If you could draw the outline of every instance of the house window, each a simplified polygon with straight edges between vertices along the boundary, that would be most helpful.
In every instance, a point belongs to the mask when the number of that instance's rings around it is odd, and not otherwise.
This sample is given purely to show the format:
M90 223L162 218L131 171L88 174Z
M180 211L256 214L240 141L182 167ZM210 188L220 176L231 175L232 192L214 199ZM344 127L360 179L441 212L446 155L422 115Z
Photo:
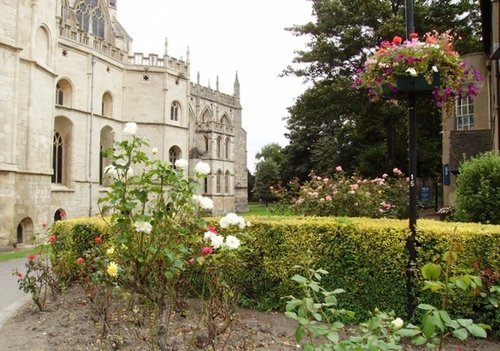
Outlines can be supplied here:
M469 97L457 97L455 101L456 126L456 130L469 130L474 128L474 107L472 99Z
M63 184L63 168L64 146L62 137L57 131L54 135L53 144L53 166L52 183L56 183Z
M180 112L180 104L177 102L173 102L171 105L170 115L170 119L174 121L178 121L179 120Z

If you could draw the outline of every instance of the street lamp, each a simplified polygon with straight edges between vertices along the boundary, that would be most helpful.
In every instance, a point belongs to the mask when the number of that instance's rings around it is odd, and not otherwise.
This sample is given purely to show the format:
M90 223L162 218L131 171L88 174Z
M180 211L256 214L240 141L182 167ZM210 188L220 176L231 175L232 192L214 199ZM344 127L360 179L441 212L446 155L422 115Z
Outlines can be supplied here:
M409 92L408 97L408 117L409 115L408 132L409 160L409 225L410 233L406 241L406 245L409 255L406 274L407 282L407 309L408 319L412 318L415 306L414 285L414 273L416 265L416 229L417 211L416 184L417 168L416 145L416 124L415 101L415 92ZM406 26L406 34L407 40L410 40L410 34L414 32L414 20L413 16L414 0L406 0L405 4Z

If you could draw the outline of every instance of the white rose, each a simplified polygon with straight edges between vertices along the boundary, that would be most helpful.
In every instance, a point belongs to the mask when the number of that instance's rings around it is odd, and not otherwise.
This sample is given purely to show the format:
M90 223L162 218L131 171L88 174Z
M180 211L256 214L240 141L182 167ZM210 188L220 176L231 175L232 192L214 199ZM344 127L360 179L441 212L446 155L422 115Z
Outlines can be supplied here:
M159 150L157 149L159 148L153 147L155 148L151 148L153 149L151 150L153 155L157 154Z
M392 328L396 330L397 330L403 327L404 323L402 319L398 317L399 318L394 319L391 323Z
M225 245L230 249L237 249L240 245L240 240L234 236L230 235L228 235L225 240Z
M140 221L136 221L134 224L134 226L137 232L142 232L147 234L151 233L152 229L152 225L148 222Z
M212 236L210 240L211 240L211 246L215 249L217 249L224 245L224 239L223 237L218 235L213 235L215 236Z
M211 231L208 231L204 233L204 240L207 241L211 241L212 237L216 236L217 234Z
M195 173L202 175L208 175L210 172L210 166L206 163L201 161L197 163L194 170L195 170Z
M124 135L133 136L136 134L137 130L137 124L134 122L128 122L127 124L126 122L124 129L123 128L123 133Z
M207 197L202 197L200 201L200 207L203 209L208 210L212 210L214 206L212 199L211 199Z
M181 169L185 169L188 165L188 161L187 161L183 159L179 159L175 161L175 167L177 167Z

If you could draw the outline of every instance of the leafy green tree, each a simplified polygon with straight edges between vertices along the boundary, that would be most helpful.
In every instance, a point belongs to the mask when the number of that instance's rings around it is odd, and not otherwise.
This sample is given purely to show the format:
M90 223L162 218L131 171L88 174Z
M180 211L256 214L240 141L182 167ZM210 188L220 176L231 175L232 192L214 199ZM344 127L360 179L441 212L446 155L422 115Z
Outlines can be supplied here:
M354 74L362 65L370 48L375 47L382 39L391 39L395 34L405 36L405 0L311 0L315 21L287 28L295 35L308 37L307 50L298 51L293 63L284 71L284 75L295 75L311 81L313 85L300 96L289 110L287 121L289 144L284 150L283 177L288 180L297 177L304 181L312 169L318 174L332 173L332 169L339 164L347 171L357 171L365 176L379 175L395 166L407 171L407 110L405 102L393 100L370 103L365 92L354 89L352 85ZM452 29L457 36L456 47L462 55L480 49L480 27L479 8L477 2L470 0L432 0L428 1L415 1L415 29L419 34L434 30L442 32ZM430 97L419 97L417 108L418 128L418 160L419 176L432 176L440 172L441 144L441 113L429 103Z
M253 198L263 201L267 206L269 202L275 200L275 196L272 191L271 187L275 187L280 183L279 170L279 166L275 161L271 160L265 160L258 163L256 169Z

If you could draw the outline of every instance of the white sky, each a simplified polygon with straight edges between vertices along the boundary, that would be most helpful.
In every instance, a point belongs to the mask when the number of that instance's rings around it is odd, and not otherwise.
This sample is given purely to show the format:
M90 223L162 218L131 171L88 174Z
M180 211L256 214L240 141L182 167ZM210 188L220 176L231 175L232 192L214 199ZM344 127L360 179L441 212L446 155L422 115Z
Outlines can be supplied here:
M200 72L200 83L206 86L210 80L210 86L215 89L216 76L219 75L219 91L232 94L235 75L237 70L239 78L243 111L243 127L247 131L248 167L253 172L256 153L266 144L276 142L283 146L287 144L287 139L283 135L286 131L283 117L288 115L287 109L306 87L298 77L277 77L294 59L294 51L304 48L306 39L295 37L283 28L298 24L303 24L311 20L311 3L306 0L117 0L118 19L133 39L133 51L137 52L163 54L165 37L168 37L168 55L178 58L186 58L186 50L189 45L191 68L191 81L196 81L197 72Z

